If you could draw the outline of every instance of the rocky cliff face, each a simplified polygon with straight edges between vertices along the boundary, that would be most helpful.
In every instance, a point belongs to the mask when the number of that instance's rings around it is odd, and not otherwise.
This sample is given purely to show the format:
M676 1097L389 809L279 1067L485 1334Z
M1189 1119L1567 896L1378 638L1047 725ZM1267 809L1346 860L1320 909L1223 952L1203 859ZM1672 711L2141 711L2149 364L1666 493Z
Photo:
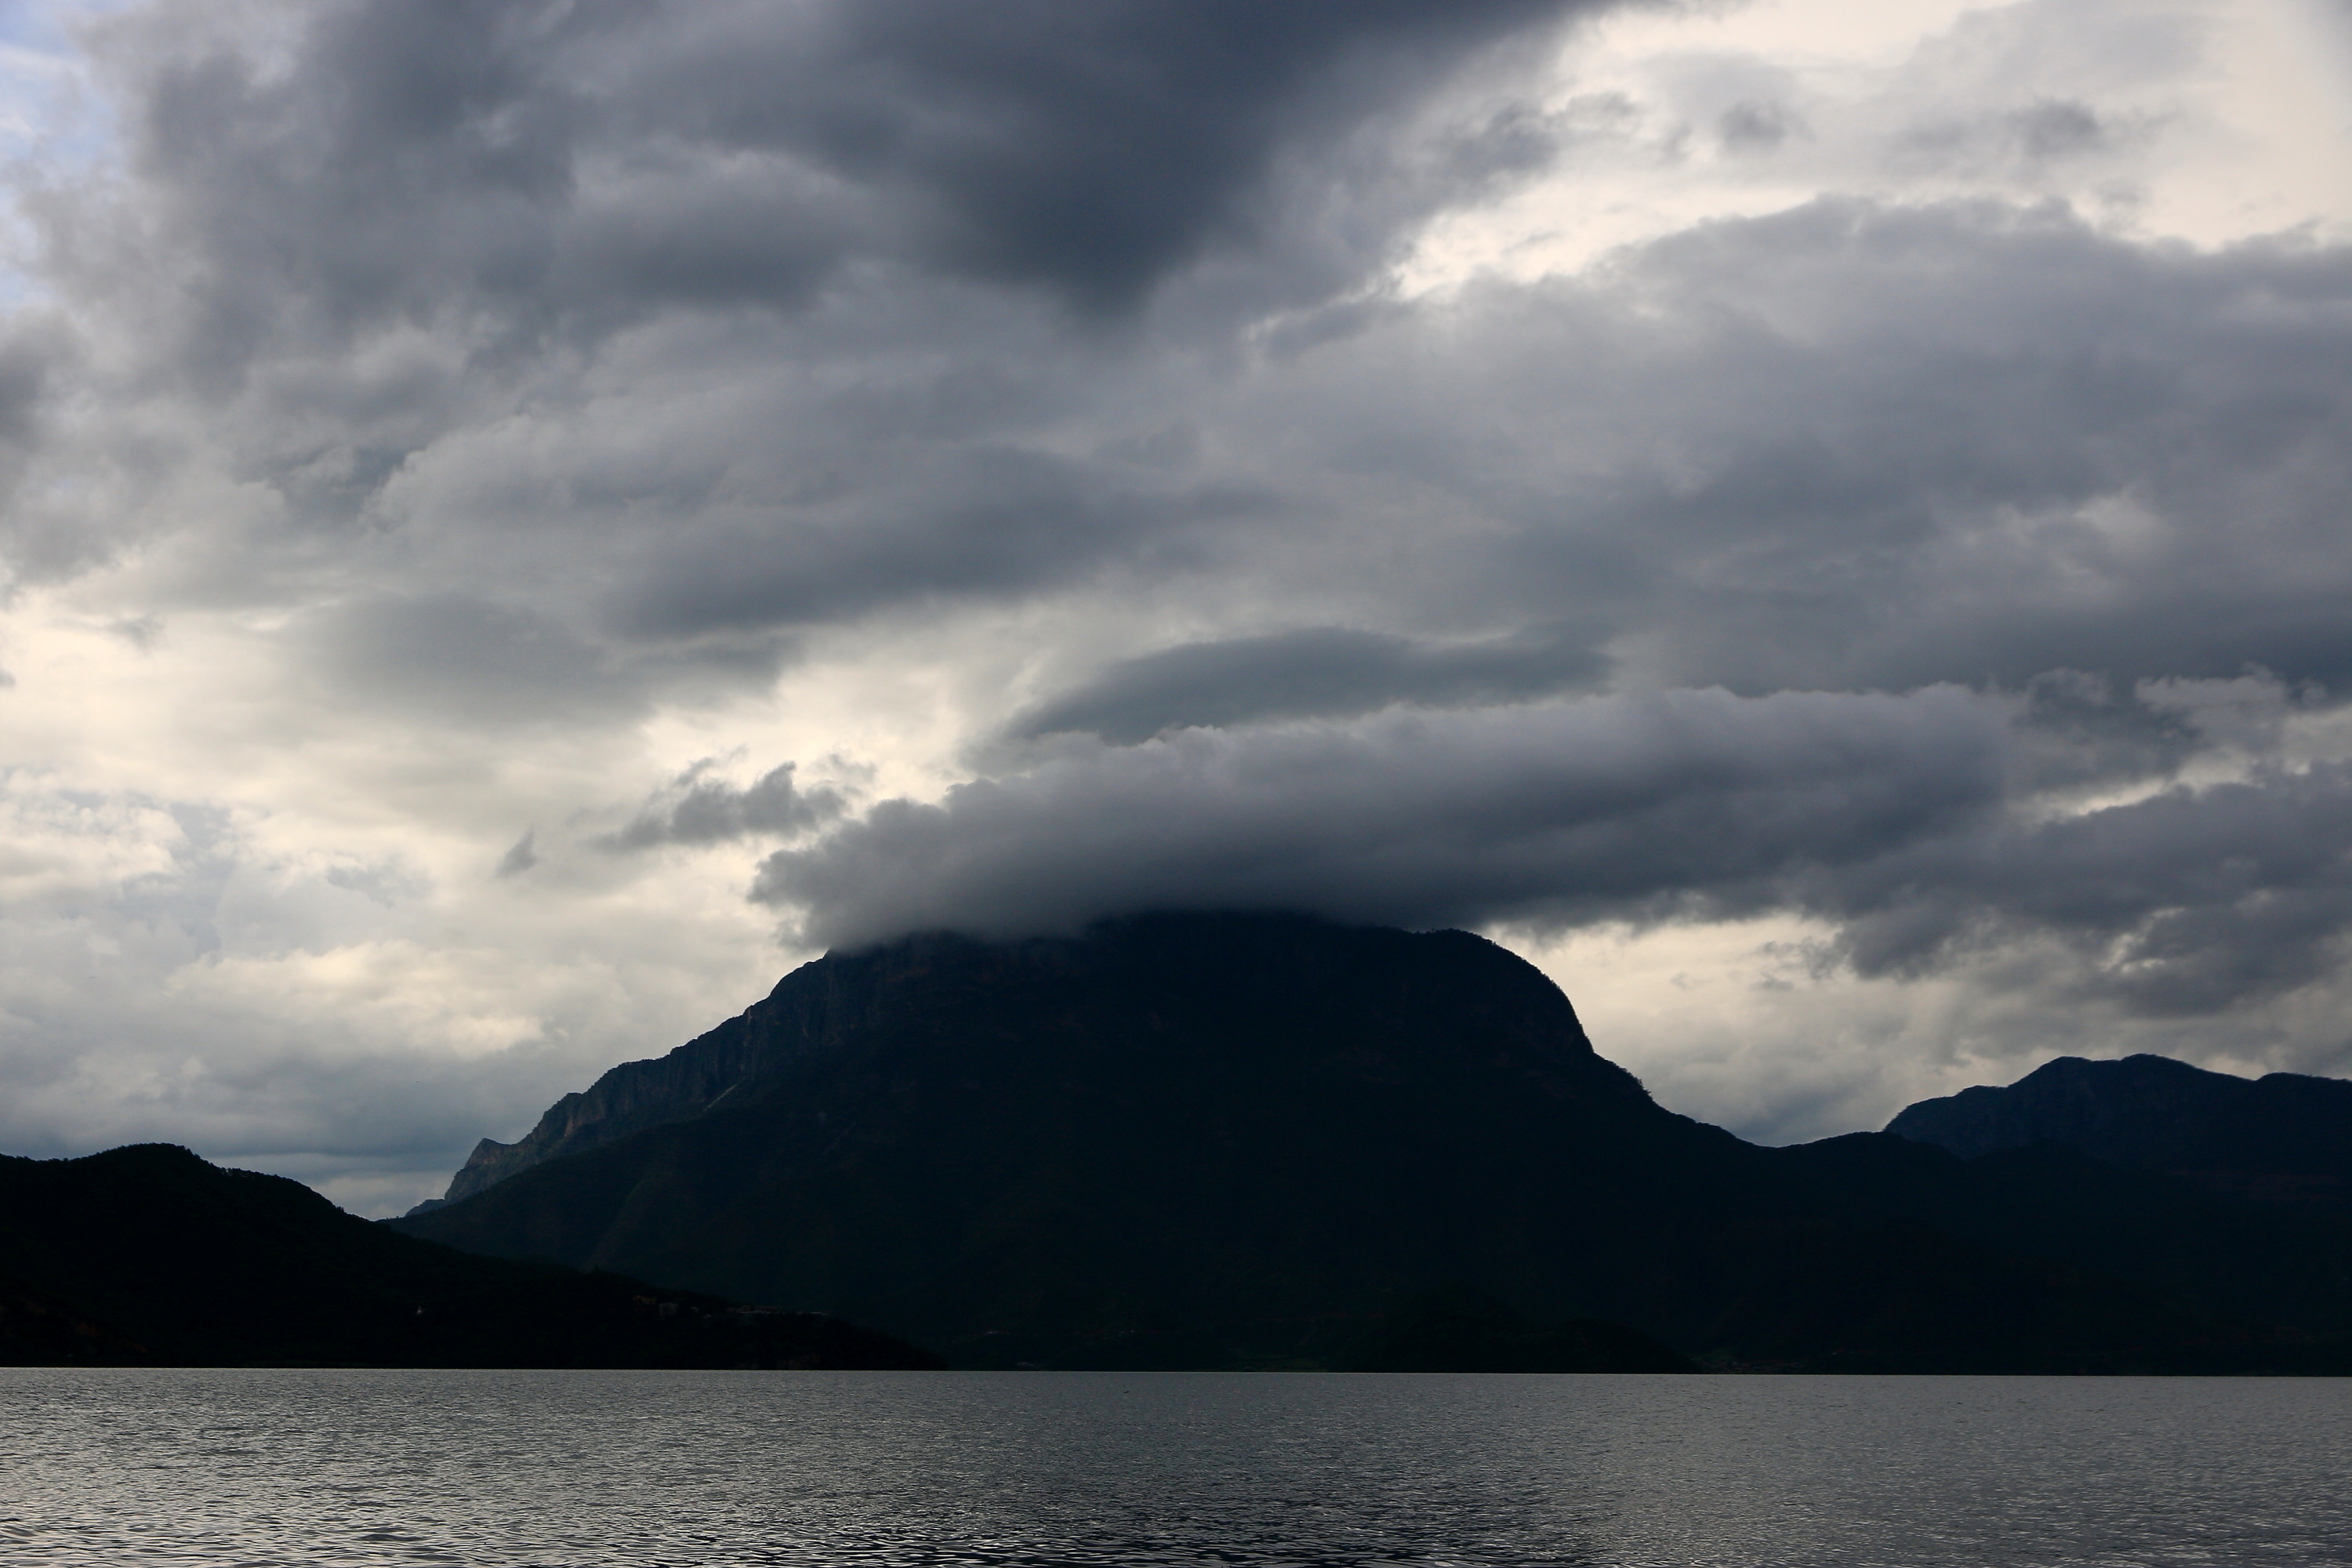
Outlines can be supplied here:
M646 1129L698 1116L729 1103L748 1087L814 1062L838 1049L873 1006L870 966L828 955L788 974L764 1001L661 1057L621 1064L606 1071L587 1090L567 1094L551 1105L528 1134L511 1144L483 1138L454 1177L443 1197L410 1211L416 1215L456 1203L552 1158L590 1149Z
M2250 1080L2151 1054L2116 1060L2059 1058L2006 1088L1979 1087L1910 1106L1889 1122L1886 1131L1973 1158L1999 1151L2057 1143L2126 1169L2162 1172L2244 1196L2326 1205L2352 1203L2352 1081L2283 1073Z

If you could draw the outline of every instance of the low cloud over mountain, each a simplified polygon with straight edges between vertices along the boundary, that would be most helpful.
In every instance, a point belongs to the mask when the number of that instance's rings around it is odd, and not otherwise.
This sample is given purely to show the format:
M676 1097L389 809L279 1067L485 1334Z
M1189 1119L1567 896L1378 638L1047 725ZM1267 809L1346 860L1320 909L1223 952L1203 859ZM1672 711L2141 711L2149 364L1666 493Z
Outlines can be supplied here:
M2067 986L2149 1014L2209 1015L2325 979L2352 934L2352 767L2334 762L2200 785L2177 782L2133 799L2053 815L2032 779L2054 748L2028 704L1937 687L1905 696L1781 693L1745 700L1719 689L1455 713L1391 712L1361 721L1180 731L1139 746L1075 752L1024 773L954 785L937 805L894 798L809 846L775 850L762 864L752 898L804 910L808 942L853 945L936 926L997 936L1074 931L1093 919L1150 908L1297 909L1406 927L1673 922L1795 910L1830 924L1842 959L1864 975L1928 973L1977 951L2030 934L2055 937L2074 962Z

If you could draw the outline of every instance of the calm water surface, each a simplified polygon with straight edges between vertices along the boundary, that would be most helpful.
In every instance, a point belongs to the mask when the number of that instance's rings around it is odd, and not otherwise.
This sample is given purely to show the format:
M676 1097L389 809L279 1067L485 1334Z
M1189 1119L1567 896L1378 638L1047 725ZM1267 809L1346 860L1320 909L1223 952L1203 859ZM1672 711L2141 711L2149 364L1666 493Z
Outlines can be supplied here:
M563 1373L0 1369L0 1563L9 1564L814 1564L1399 1563L1759 1564L2352 1564L2352 1380L1463 1376L1060 1373Z

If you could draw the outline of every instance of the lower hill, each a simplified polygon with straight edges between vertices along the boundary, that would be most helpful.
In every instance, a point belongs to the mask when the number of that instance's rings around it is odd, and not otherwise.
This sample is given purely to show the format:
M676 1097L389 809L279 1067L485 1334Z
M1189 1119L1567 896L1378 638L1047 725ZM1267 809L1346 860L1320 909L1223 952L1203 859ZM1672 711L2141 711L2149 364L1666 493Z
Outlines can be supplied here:
M1440 1292L1401 1316L1395 1326L1378 1333L1350 1364L1351 1370L1375 1372L1513 1373L1681 1373L1699 1370L1692 1361L1640 1331L1600 1320L1575 1319L1549 1327L1537 1324L1490 1296L1475 1291Z
M533 1367L924 1367L938 1358L904 1342L828 1317L750 1309L713 1295L655 1288L622 1276L485 1258L395 1234L343 1212L298 1182L214 1166L179 1147L144 1144L62 1162L0 1157L0 1364L313 1364Z
M1978 1087L1907 1107L1885 1131L1970 1157L2043 1144L2062 1145L2116 1166L2169 1174L2215 1191L2277 1202L2352 1210L2352 1081L2282 1072L2249 1079L2144 1053L2116 1060L2057 1058L2007 1088Z
M832 1312L937 1346L958 1364L1132 1367L1352 1365L1400 1335L1433 1292L1472 1291L1517 1316L1503 1341L1585 1319L1624 1326L1711 1364L1909 1371L2311 1370L2329 1364L2352 1321L2352 1232L2336 1217L2268 1207L2056 1149L1968 1158L1886 1133L1767 1150L1666 1110L1592 1048L1566 998L1535 968L1474 935L1351 927L1281 915L1161 914L1105 923L1080 936L995 943L933 934L814 961L746 1015L663 1058L614 1069L514 1145L485 1144L444 1204L392 1226L489 1256L558 1259L694 1289Z

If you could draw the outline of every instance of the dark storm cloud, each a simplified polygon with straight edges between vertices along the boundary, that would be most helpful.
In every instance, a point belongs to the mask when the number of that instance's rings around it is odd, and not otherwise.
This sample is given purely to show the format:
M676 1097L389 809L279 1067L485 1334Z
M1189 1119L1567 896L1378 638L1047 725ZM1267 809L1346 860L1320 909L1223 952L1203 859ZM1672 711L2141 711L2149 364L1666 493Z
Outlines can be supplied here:
M2089 787L2131 785L2174 777L2188 762L2216 742L2175 705L2166 705L2158 688L2122 689L2112 679L2074 669L2045 672L2024 684L2017 730L2019 785L2026 792L2078 792ZM2244 717L2263 731L2255 750L2265 753L2276 750L2283 695L2273 683L2256 679L2248 706L2268 710Z
M889 800L805 847L775 852L761 864L752 898L799 911L808 937L846 946L935 925L993 934L1068 929L1102 916L1155 908L1292 908L1412 926L1519 922L1550 926L1798 912L1832 922L1838 954L1862 974L1922 974L1990 951L2053 943L2070 956L2058 989L2109 999L2139 1015L2199 1015L2293 990L2334 972L2352 931L2352 765L2258 769L2243 782L2165 787L2129 804L2053 816L2025 790L2034 744L2013 727L2029 707L1938 688L1903 697L1785 693L1748 700L1717 691L1443 715L1390 714L1352 723L1174 732L1143 746L1070 754L1024 774L958 785L938 805Z
M652 79L662 97L689 106L683 119L714 143L790 151L855 184L892 193L919 228L932 260L988 276L1045 282L1091 304L1129 302L1210 243L1248 228L1250 205L1278 152L1393 109L1480 45L1580 7L1553 0L1488 0L1438 6L1413 0L1201 0L1179 6L1143 0L1024 0L977 7L940 0L863 0L819 9L815 22L779 29L774 13L678 11L670 21L681 35Z
M1432 552L1420 593L1528 618L1570 614L1620 632L1651 679L1749 690L1998 681L2011 688L2059 668L2137 678L2235 676L2250 664L2338 687L2352 678L2352 249L2278 242L2210 252L2137 245L2100 234L2063 211L1979 205L1909 209L1825 202L1769 218L1712 224L1619 258L1606 283L1475 293L1443 315L1444 353L1431 357L1426 322L1401 322L1321 349L1298 377L1314 397L1271 404L1257 416L1326 464L1437 510L1469 500L1499 526Z
M1353 715L1396 704L1466 706L1545 696L1593 682L1606 672L1607 662L1582 638L1559 627L1466 644L1438 644L1347 628L1316 627L1260 637L1185 645L1116 663L1083 685L1018 715L1005 729L1013 740L1082 731L1115 742L1133 742L1171 728L1229 725L1265 719Z
M2337 763L2298 772L2263 770L2245 782L2166 789L2146 799L2074 816L1914 843L1828 877L1808 878L1796 898L1844 921L1843 949L1862 973L1919 973L1964 952L2030 931L2047 932L2074 948L2084 964L2076 984L2148 1015L2197 1015L2293 989L2325 976L2342 963L2352 925L2352 768Z
M1757 899L1798 868L1863 860L1998 806L2010 755L2005 706L1947 689L1905 698L1786 693L1754 700L1704 691L1466 713L1391 713L1342 724L1179 731L1142 746L1064 757L1024 774L957 785L940 805L887 801L804 848L776 851L761 866L753 898L802 910L812 940L847 945L932 925L997 933L1071 927L1100 915L1160 907L1286 907L1417 926L1521 917L1572 921Z
M315 6L133 9L92 29L128 143L121 179L28 194L47 281L111 337L150 416L283 508L239 544L320 565L322 534L409 529L436 504L462 515L375 581L417 595L517 599L564 635L668 642L709 631L836 622L909 599L1001 598L1082 581L1108 561L1146 557L1245 485L1210 472L1153 489L1096 470L1016 395L1022 384L1050 380L1063 418L1092 399L1084 358L1128 340L1091 330L1204 265L1220 266L1220 333L1244 314L1354 287L1436 205L1544 166L1559 138L1541 114L1488 94L1402 153L1386 136L1467 71L1510 77L1591 0L1307 0L1271 6L1230 0L1024 0L977 7L930 0L604 5L348 0ZM556 449L565 418L646 397L638 425L674 416L655 383L699 396L705 417L660 491L622 500L599 493L604 448ZM121 505L42 552L29 537L16 556L45 575L70 574L185 515ZM431 489L453 461L529 471L543 457L559 468L513 523ZM1016 388L950 436L921 420L992 378ZM563 570L542 574L499 534L561 533ZM155 485L159 444L121 453L138 485Z
M1359 300L1240 321L1171 305L1123 335L1087 331L1038 300L1133 301L1176 276L1325 242L1380 257L1428 205L1330 207L1381 130L1489 45L1511 46L1576 6L891 4L647 7L348 5L289 13L284 59L265 68L177 12L114 35L145 129L119 247L95 205L48 207L58 276L124 290L207 384L250 384L213 437L286 504L291 556L320 528L439 531L388 568L413 594L511 598L584 647L839 625L912 605L1037 601L1115 580L1225 584L1219 643L1337 621L1373 637L1575 623L1630 680L1770 689L2025 681L2061 667L2133 679L2268 668L2291 679L2352 679L2343 497L2352 479L2352 257L2281 243L2205 253L2119 240L2053 208L1825 202L1628 250L1589 277L1421 300ZM1560 134L1538 114L1483 100L1455 130L1415 144L1440 201L1541 163ZM1259 706L1175 689L1198 654L1104 677L1150 687L1117 727L1311 711L1303 694ZM2011 111L2010 141L2054 155L2104 128L2096 108L2053 99ZM1331 712L1452 677L1329 673ZM509 511L442 479L462 465L541 480ZM1195 433L1165 460L1131 460L1154 429ZM658 450L614 480L631 443Z
M696 764L646 804L625 827L597 841L602 847L623 852L665 844L705 845L763 834L784 836L797 833L840 815L847 805L838 791L824 787L802 792L794 784L794 763L782 763L743 789L708 776L714 763L706 761Z
M197 309L184 325L185 364L202 379L230 380L263 344L409 319L467 329L488 363L551 331L601 332L666 306L798 306L845 262L864 257L1043 288L1092 310L1127 306L1213 247L1250 243L1276 167L1412 102L1482 47L1591 6L1575 0L1295 0L1275 6L1234 0L1013 0L980 7L940 0L595 5L352 1L289 12L279 62L192 14L167 12L107 32L110 56L138 100L137 155L157 264L170 266ZM50 238L68 258L98 237L60 219Z
M1052 338L975 341L927 386L864 384L822 406L789 405L792 462L759 457L756 429L631 506L690 513L667 530L628 529L604 613L634 637L839 622L911 600L1014 599L1071 589L1126 567L1168 582L1203 567L1296 626L1282 595L1332 587L1376 609L1355 627L1368 637L1402 636L1383 616L1479 633L1566 621L1638 679L1760 691L1994 681L2013 689L2061 668L2118 678L2231 677L2252 663L2293 680L2352 681L2352 251L2279 244L2204 253L2118 241L2055 209L1822 203L1769 218L1725 222L1621 256L1604 276L1349 313L1319 337L1296 319L1282 353L1227 380L1159 388L1140 363L1064 361ZM1208 721L1317 710L1303 689L1320 683L1334 712L1449 683L1467 700L1475 674L1338 644L1255 660L1246 626L1205 649L1108 673L1070 714L1025 715L1013 729ZM1097 433L1081 399L1093 385L1147 433L1179 399L1187 438L1155 451L1116 422ZM1032 379L975 369L1001 353L1039 367ZM1540 692L1504 676L1496 695Z

